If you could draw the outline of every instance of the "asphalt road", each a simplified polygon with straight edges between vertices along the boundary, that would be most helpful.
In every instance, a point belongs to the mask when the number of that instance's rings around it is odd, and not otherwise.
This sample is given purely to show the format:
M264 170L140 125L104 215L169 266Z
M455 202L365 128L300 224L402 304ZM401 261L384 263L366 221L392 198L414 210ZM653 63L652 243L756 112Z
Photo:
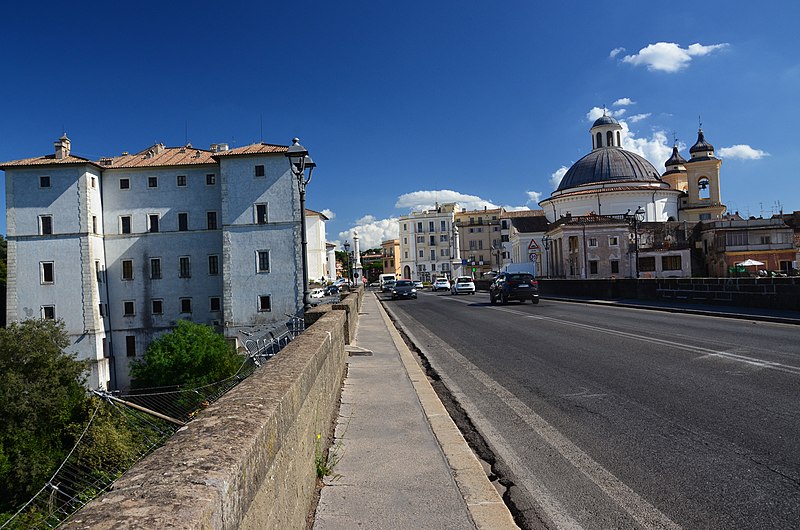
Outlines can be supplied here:
M514 498L528 528L753 528L800 528L800 326L542 300L540 304L489 305L487 293L457 296L424 292L418 300L386 301L385 305L395 315L471 419L515 485Z

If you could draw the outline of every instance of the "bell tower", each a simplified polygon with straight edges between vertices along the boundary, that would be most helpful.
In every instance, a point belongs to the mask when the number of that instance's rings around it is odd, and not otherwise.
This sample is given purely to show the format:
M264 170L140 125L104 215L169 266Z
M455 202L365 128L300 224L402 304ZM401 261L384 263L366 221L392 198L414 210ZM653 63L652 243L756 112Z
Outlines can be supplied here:
M725 205L721 203L720 184L720 169L722 161L714 156L714 147L705 139L702 128L699 128L697 141L690 149L691 159L685 162L686 171L687 195L686 202L682 206L679 216L681 220L692 222L717 220L721 219L726 210Z

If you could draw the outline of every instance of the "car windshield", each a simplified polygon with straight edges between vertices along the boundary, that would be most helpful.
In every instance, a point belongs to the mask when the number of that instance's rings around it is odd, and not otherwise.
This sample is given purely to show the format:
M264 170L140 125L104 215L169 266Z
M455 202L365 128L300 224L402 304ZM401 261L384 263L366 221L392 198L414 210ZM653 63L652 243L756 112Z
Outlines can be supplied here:
M402 281L398 281L395 283L395 287L406 287L413 286L413 283L410 281L406 281L400 280Z
M533 279L532 275L528 274L510 274L507 278L508 280L517 281L529 282Z
M469 278L465 277L466 278L459 278L457 279L457 283L471 283L473 279Z

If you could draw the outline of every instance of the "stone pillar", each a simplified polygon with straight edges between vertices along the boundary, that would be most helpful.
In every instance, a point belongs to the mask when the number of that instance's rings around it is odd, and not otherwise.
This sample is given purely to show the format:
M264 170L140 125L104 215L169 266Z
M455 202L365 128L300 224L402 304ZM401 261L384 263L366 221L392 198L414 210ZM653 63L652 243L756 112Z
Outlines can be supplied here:
M354 274L356 277L356 286L363 282L363 270L362 265L360 259L360 250L359 237L355 231L353 236L354 246Z

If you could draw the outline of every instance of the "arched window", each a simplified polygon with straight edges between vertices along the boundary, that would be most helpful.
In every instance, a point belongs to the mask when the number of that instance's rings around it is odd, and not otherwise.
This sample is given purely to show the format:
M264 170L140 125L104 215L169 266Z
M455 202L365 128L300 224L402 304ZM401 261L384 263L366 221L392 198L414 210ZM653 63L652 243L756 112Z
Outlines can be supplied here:
M617 142L617 146L621 146L621 140L620 133L618 130L616 133Z
M613 138L613 133L612 131L608 131L607 134L607 146L611 146L614 145Z
M698 183L698 197L702 200L706 200L710 198L710 183L708 178L703 176L699 178Z
M596 148L602 147L602 135L599 131L596 135Z

